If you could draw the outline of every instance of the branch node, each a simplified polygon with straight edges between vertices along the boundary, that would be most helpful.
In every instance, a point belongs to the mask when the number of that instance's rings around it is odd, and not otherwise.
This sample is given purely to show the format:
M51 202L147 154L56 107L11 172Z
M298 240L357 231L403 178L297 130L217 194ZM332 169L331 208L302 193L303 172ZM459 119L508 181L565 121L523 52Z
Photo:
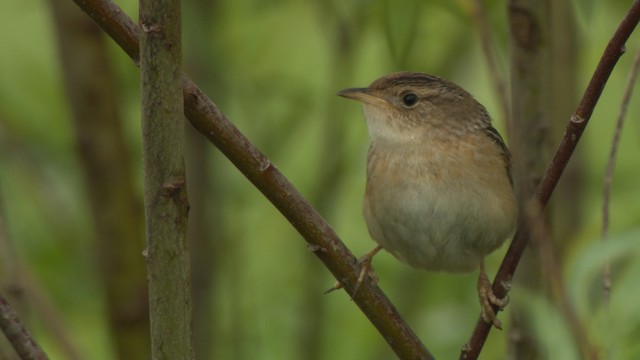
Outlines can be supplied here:
M264 157L263 157L259 164L258 171L263 173L267 171L271 166L272 168L272 163L268 158Z
M307 246L310 251L315 253L316 252L320 251L321 252L325 252L326 250L319 245L317 244L310 244L310 242Z
M500 283L503 288L505 292L505 293L509 293L511 291L512 287L512 281L511 277L510 277L506 279L500 282Z
M160 28L161 28L159 24L148 25L145 23L140 23L140 26L143 31L147 33L154 32L159 32Z
M579 115L575 114L573 114L570 119L571 122L576 124L580 124L584 122L585 120L584 118Z
M164 183L162 187L163 189L163 195L167 197L171 197L177 193L183 188L185 184L185 180L181 178L181 180L172 181L170 182Z
M462 355L460 359L466 359L468 358L468 354L471 349L471 347L469 343L465 343L462 347L461 352Z

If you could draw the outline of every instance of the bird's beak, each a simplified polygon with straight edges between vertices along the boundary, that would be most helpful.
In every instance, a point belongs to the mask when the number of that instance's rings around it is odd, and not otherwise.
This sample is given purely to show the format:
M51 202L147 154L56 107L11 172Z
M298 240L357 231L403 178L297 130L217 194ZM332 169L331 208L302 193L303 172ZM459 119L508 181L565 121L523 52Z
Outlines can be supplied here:
M359 101L365 104L376 104L381 105L388 104L386 100L375 95L371 89L367 88L348 88L338 92L337 95L350 99Z

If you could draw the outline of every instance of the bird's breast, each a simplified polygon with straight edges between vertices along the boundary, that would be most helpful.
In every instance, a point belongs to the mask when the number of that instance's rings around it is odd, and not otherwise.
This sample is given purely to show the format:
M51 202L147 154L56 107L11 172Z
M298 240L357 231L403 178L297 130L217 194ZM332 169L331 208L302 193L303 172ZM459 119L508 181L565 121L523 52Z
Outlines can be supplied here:
M498 247L510 234L515 224L516 204L503 159L489 142L486 147L459 140L456 144L429 142L398 147L373 143L369 151L367 167L367 183L364 201L364 215L371 236L387 250L401 260L415 267L429 270L458 272L474 270L484 256Z

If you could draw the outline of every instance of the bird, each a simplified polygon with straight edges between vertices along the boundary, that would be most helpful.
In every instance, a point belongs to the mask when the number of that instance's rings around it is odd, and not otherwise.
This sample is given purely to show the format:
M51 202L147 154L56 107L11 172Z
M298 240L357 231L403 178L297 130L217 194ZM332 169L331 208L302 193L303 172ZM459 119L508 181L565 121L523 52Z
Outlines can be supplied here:
M501 309L508 304L508 297L501 299L495 296L485 269L484 258L498 248L514 231L517 220L518 208L513 185L510 153L501 136L493 126L486 108L461 87L440 77L418 72L398 72L378 78L365 88L349 88L336 93L344 98L356 100L362 103L370 140L366 166L366 184L363 205L364 218L370 235L378 245L359 260L362 270L357 281L362 281L371 266L371 259L383 248L399 260L415 268L436 272L463 273L479 269L477 288L483 320L501 329L502 325L491 305L496 305Z

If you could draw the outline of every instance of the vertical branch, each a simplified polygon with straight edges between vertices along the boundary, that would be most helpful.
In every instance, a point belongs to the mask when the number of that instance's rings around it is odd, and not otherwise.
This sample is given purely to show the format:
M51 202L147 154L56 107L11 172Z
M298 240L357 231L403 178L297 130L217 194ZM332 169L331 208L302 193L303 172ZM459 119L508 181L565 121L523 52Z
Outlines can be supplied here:
M580 82L579 77L579 65L581 42L581 38L575 18L575 4L569 1L550 1L550 54L549 65L551 77L549 82L550 88L545 89L551 96L551 108L549 114L551 119L565 119L571 114L579 97L577 86ZM573 157L563 175L564 179L555 191L555 195L550 204L551 210L547 212L551 228L553 242L557 252L563 258L572 244L564 239L573 239L575 234L582 226L580 212L574 210L582 206L584 185L582 178L585 166L585 154L577 153ZM559 121L552 121L550 130L554 139L561 137L564 131L565 124Z
M550 51L549 11L551 6L547 0L510 0L508 6L510 29L511 57L511 79L513 123L509 136L513 155L513 168L516 193L520 206L521 219L526 217L524 203L532 197L536 185L541 180L550 156L550 119L551 99L549 95L550 81L549 55ZM538 357L540 348L533 335L533 329L527 316L527 311L517 303L513 303L510 312L511 325L508 330L513 336L509 336L509 352L512 357L522 359L534 359ZM529 251L519 265L521 269L515 279L516 287L526 287L533 293L546 295L542 277L541 260L537 251Z
M146 252L148 273L152 358L157 359L194 359L191 326L191 310L190 265L186 238L188 207L184 159L184 143L185 139L183 111L181 53L181 13L179 0L140 0L140 56L141 78L142 122L146 227L147 231L147 248Z
M521 204L532 196L535 188L543 176L550 148L549 137L550 120L547 111L550 100L545 90L549 85L548 59L549 51L548 45L549 39L545 0L509 0L509 18L511 30L511 60L512 104L513 118L516 123L509 135L512 143L511 148L514 157L513 161L516 193Z

